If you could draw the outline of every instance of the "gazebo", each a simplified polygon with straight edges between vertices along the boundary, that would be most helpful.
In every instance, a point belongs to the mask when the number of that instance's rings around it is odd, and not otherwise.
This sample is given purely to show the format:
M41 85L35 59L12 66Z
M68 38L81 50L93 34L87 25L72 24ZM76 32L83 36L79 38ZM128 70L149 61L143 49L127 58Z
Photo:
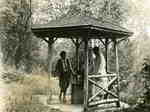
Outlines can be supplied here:
M118 52L118 45L121 41L126 39L133 34L133 33L122 27L116 24L111 22L108 20L100 20L93 17L80 14L77 15L67 16L65 16L60 18L52 21L50 23L41 25L37 24L32 25L32 32L38 37L44 40L48 43L49 48L50 48L57 38L63 38L72 39L72 40L76 47L77 64L79 64L79 54L78 52L81 42L84 42L84 52L85 56L84 60L85 64L84 77L84 88L83 92L84 98L84 110L87 111L96 107L97 108L100 104L116 103L118 107L119 105L120 107L119 86L119 73ZM88 42L92 39L99 39L105 47L105 51L106 67L107 74L104 75L99 73L91 74L89 76L88 64L89 66L89 62L88 51L89 51ZM110 43L114 43L116 66L116 73L112 73L108 72L107 68L108 64L107 65L108 59L108 46ZM99 80L104 77L109 79L108 85L107 88L103 87L98 83L94 79ZM98 92L91 96L89 96L89 83L99 88L100 89ZM99 100L95 100L95 98L100 96L101 93L106 93L107 95Z

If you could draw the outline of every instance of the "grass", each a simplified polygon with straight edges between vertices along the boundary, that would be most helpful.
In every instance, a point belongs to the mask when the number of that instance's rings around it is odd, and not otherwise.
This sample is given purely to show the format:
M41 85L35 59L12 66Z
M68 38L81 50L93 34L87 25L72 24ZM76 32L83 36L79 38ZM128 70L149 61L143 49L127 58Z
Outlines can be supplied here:
M47 106L42 103L44 102L39 101L37 95L40 95L47 96L48 100L51 100L51 94L58 95L59 91L58 80L55 78L49 77L47 73L43 72L34 72L30 74L25 74L17 72L11 71L10 71L6 73L3 73L2 78L3 78L5 83L7 86L7 93L5 96L5 110L2 112L61 112L58 110L52 109ZM126 100L129 104L133 104L134 105L138 98L138 94L137 96L136 93L141 93L141 88L139 92L138 90L140 89L135 85L139 83L138 81L131 81L131 82L127 89L121 93L122 98ZM150 109L150 105L139 105L141 106L132 107L127 109L123 109L115 111L110 111L113 112L149 112ZM142 87L142 85L139 86Z
M49 107L44 104L39 100L38 95L41 95L46 96L47 100L47 101L52 99L51 98L52 94L58 93L57 90L58 89L53 90L54 86L57 86L53 84L54 80L47 75L47 73L43 72L35 72L31 74L25 74L14 72L6 72L8 73L3 73L2 78L3 78L5 83L7 86L7 88L5 88L7 92L7 96L6 94L4 98L5 100L5 107L4 112L61 112L59 111L52 111Z

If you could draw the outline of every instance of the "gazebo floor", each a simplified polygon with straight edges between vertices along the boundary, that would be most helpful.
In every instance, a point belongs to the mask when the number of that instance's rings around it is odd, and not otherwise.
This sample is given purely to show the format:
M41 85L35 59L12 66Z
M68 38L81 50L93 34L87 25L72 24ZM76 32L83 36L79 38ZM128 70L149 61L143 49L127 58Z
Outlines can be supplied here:
M69 98L70 100L70 96L67 97L67 100L69 100L65 103L60 103L59 99L58 101L58 96L53 96L53 101L52 101L50 105L49 103L49 107L55 110L58 110L62 112L83 112L83 105L79 104L71 104ZM113 104L105 104L98 106L94 108L89 109L89 112L107 112L105 111L110 112L108 111L112 112L112 110L117 110L123 108L128 108L129 106L129 105L123 102L119 103L121 104L121 107L119 108L116 107L115 104L111 103Z

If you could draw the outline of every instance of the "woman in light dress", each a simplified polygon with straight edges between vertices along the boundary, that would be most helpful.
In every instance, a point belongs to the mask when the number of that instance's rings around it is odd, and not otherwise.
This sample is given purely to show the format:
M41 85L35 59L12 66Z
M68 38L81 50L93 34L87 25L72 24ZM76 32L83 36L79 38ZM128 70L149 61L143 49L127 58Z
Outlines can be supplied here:
M94 74L99 73L102 75L106 75L107 74L106 71L106 63L105 58L99 47L94 47L93 50L93 57L92 55L93 61L93 72ZM104 88L106 88L107 90L108 81L107 77L103 78L97 78L96 82ZM93 85L92 94L93 94L97 93L100 89L98 87L94 86ZM104 93L103 91L102 93Z

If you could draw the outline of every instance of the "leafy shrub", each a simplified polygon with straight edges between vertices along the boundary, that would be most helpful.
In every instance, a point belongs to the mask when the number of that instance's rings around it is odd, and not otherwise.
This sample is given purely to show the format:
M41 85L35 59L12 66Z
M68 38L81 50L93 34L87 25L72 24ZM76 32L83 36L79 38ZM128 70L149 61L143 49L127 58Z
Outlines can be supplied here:
M130 74L126 80L127 82L126 81L126 86L124 88L120 93L121 99L124 99L122 100L132 105L135 105L137 102L139 98L143 94L144 90L144 80L142 78L142 74L140 73L133 73L135 74Z

